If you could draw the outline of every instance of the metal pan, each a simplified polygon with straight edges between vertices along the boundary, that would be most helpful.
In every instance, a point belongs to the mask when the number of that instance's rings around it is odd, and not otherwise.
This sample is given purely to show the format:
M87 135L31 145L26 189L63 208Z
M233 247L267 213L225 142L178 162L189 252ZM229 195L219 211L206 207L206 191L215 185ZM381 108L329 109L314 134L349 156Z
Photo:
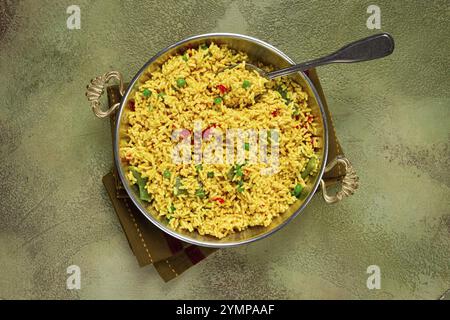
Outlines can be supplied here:
M267 237L283 227L303 211L320 185L322 189L324 200L328 203L334 203L353 193L357 187L357 177L349 161L343 157L334 158L326 167L328 152L328 130L325 111L319 96L311 81L302 71L292 76L302 86L309 96L309 104L315 117L319 121L320 127L318 135L323 141L321 148L317 152L319 159L319 169L317 175L312 178L302 193L302 198L297 201L285 212L273 220L269 227L252 227L220 239L210 236L202 236L196 232L178 231L169 227L165 219L158 218L156 212L140 200L138 195L125 176L126 165L122 162L119 156L119 145L126 137L127 125L123 120L129 97L133 97L136 89L148 79L148 75L166 61L170 57L184 51L188 47L195 47L201 44L213 42L217 44L224 44L233 49L246 52L252 61L257 61L279 68L288 67L295 62L280 50L265 42L255 38L239 34L223 33L213 33L189 37L166 48L155 55L140 69L131 81L127 89L125 89L123 78L119 72L112 71L93 79L89 85L86 95L96 116L100 118L105 118L116 112L115 142L114 149L115 163L121 180L131 200L147 219L166 233L185 242L202 246L220 248L246 244ZM341 189L335 195L329 195L322 177L324 173L330 170L338 163L342 163L346 170L346 174L342 181ZM118 79L120 87L121 102L104 111L101 106L100 98L104 91L105 85L112 79Z

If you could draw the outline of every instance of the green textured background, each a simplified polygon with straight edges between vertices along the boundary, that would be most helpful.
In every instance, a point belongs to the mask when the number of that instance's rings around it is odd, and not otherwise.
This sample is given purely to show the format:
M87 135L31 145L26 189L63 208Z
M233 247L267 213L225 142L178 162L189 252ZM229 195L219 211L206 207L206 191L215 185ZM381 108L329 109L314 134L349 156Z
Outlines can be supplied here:
M0 32L0 141L1 159L0 184L1 205L0 244L0 298L347 298L351 299L410 298L438 299L450 286L450 99L449 54L450 8L449 1L220 1L57 1L23 1L1 0ZM218 252L173 281L165 284L152 267L138 268L100 179L112 166L109 122L94 118L84 95L85 87L91 78L110 70L120 70L128 80L143 63L159 50L190 35L216 31L241 33L257 37L276 46L298 61L327 53L350 41L375 33L366 28L366 7L375 3L381 8L382 30L392 33L396 41L396 52L387 59L360 64L327 66L319 71L343 148L360 176L361 186L355 195L336 205L327 205L317 196L300 217L275 235L250 245ZM66 268L72 264L80 265L82 273L81 291L66 290ZM366 268L372 264L380 265L382 275L382 290L368 290ZM71 3L81 6L81 30L68 30L66 9Z

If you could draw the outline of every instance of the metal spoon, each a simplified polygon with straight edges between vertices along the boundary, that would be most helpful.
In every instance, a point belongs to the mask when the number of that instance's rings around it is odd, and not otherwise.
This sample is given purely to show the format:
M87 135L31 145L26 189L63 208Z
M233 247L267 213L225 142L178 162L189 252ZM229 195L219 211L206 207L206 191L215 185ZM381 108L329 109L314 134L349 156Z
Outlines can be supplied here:
M363 61L367 61L384 57L390 55L394 49L394 40L390 34L386 33L381 33L351 43L343 47L330 55L298 64L294 65L290 67L274 71L268 73L261 69L251 64L245 64L247 70L255 70L262 76L269 79L272 79L324 65L335 63L350 63Z

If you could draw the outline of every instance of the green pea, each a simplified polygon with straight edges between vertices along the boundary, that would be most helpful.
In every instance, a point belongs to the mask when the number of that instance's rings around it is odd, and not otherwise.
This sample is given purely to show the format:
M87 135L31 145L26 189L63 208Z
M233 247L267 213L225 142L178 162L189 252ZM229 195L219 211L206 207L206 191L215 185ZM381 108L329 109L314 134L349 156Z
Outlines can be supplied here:
M152 93L149 89L145 89L143 92L143 94L145 97L149 97L153 94Z
M220 97L216 97L215 99L214 97L214 102L216 105L221 103L222 102L222 98Z
M245 90L246 89L250 87L251 86L251 82L248 80L244 80L242 86Z
M182 57L182 59L186 62L187 62L189 58L187 54L184 54Z
M163 173L164 178L169 179L171 176L171 172L169 170L165 170Z
M186 85L186 80L182 78L178 78L176 82L177 82L177 86L180 88L185 87Z

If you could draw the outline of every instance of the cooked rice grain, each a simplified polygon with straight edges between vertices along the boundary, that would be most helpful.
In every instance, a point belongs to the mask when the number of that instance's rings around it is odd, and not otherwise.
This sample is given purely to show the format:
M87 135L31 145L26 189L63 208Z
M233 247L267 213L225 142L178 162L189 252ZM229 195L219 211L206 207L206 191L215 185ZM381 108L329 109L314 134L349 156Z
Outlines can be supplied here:
M159 70L152 72L147 81L139 86L134 95L134 110L129 110L124 114L128 123L127 141L120 146L120 156L147 181L145 187L152 199L148 206L154 209L161 218L167 218L172 229L181 229L222 238L234 232L240 231L252 226L268 226L274 218L288 209L297 199L291 192L297 184L305 186L310 176L302 179L301 174L310 158L318 158L312 143L319 123L313 117L308 106L308 96L301 86L288 78L284 78L268 81L257 74L244 68L248 58L245 54L212 43L208 48L188 49L184 54L171 57ZM203 163L201 171L195 164L175 164L172 159L172 151L176 143L171 140L172 130L185 128L192 131L195 120L203 121L203 130L216 126L225 133L225 129L279 129L279 171L274 175L263 175L260 171L270 165L263 163L249 163L242 167L244 180L239 190L239 177L229 178L230 169L236 164L213 164ZM127 175L131 184L137 183L137 179L130 168ZM181 192L174 192L178 183L181 187ZM208 146L208 142L203 141L202 150ZM207 177L213 171L214 177Z

